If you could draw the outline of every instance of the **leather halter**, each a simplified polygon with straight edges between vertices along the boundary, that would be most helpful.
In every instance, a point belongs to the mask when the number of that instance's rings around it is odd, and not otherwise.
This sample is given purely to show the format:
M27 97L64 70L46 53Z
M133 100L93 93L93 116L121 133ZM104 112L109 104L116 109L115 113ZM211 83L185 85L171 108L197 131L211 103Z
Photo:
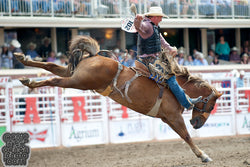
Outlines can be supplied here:
M193 109L197 110L197 111L202 113L207 112L205 113L209 113L212 111L206 111L206 107L208 102L211 98L215 96L215 94L214 89L211 94L208 96L202 99L198 102L199 104L199 102L204 103L203 107L204 108L200 109L195 106L194 105Z

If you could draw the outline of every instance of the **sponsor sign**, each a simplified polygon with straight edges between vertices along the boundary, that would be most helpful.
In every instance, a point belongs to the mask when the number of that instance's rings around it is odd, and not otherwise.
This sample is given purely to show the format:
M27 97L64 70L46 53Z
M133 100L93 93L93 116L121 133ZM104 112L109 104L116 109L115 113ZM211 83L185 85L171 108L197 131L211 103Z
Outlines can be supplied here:
M110 121L110 139L111 143L117 143L132 142L143 141L152 140L153 138L152 130L153 132L152 125L152 119L150 118L148 119L128 120L114 121Z
M155 136L157 140L175 139L179 139L180 137L169 125L165 123L160 119L155 119ZM189 120L190 120L189 116L184 116L184 122L189 133L191 137L196 137L197 135L197 131L193 129L192 125L191 125Z
M1 137L2 137L3 133L7 132L6 131L6 126L0 126L0 149L4 144Z
M103 123L101 122L81 122L79 123L68 123L62 124L62 144L67 147L73 146L86 145L97 144L101 144L106 143L104 134L105 135L108 135L104 133Z
M56 129L56 125L54 124L31 124L27 125L26 124L22 125L17 125L13 126L13 131L16 132L27 132L30 136L30 146L31 148L35 148L50 147L59 146L59 137L56 137L60 135L57 135L55 129Z
M238 134L250 134L250 113L245 113L247 114L236 114L237 126L237 130Z
M233 119L232 115L211 115L203 126L203 127L197 130L199 134L200 137L204 137L221 136L234 135L233 124L232 126Z

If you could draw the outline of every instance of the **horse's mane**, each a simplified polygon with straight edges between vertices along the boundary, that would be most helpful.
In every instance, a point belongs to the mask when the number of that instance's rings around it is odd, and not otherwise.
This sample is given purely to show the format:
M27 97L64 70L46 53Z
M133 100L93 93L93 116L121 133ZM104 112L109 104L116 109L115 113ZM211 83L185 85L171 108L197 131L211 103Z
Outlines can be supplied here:
M114 54L111 51L107 50L100 50L100 47L97 41L89 36L77 36L76 38L72 39L72 40L69 47L69 67L72 74L81 60L85 58L94 56L98 54L98 55L110 58L115 60L118 61L118 60Z
M70 41L69 52L69 67L71 72L73 73L75 69L78 64L83 58L84 57L90 57L95 55L100 51L100 47L97 41L89 36L78 36L74 38L73 38L71 42Z
M171 66L174 73L175 73L176 77L178 77L182 78L186 80L186 83L184 84L190 83L194 83L196 87L206 87L212 89L214 88L206 81L201 78L202 77L196 76L191 74L187 68L188 67L180 66L178 63L174 58L170 58L169 61L171 62Z

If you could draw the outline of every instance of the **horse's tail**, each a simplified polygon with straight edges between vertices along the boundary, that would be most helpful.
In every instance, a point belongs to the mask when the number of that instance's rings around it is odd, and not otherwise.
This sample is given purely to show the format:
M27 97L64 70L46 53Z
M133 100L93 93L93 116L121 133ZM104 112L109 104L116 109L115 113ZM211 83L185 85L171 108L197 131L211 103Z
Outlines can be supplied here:
M73 73L79 62L82 60L84 54L85 55L89 55L90 57L96 55L96 53L98 53L100 49L98 42L94 39L89 36L78 36L73 39L72 39L71 43L69 47L69 56L70 54L69 61L69 65L71 72L72 73Z

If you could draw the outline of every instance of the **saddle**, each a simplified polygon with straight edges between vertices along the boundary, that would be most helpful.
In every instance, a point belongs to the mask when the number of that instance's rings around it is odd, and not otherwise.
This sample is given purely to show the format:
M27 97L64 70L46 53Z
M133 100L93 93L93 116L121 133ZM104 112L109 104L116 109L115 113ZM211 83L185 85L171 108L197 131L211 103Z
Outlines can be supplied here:
M150 63L148 68L142 63L136 60L135 63L135 67L132 67L132 68L136 73L140 73L141 75L153 80L158 84L164 87L167 87L165 80L170 78L172 75L171 71L169 71L169 69L166 64L166 63L160 61L162 60L157 60L153 63L152 64Z

